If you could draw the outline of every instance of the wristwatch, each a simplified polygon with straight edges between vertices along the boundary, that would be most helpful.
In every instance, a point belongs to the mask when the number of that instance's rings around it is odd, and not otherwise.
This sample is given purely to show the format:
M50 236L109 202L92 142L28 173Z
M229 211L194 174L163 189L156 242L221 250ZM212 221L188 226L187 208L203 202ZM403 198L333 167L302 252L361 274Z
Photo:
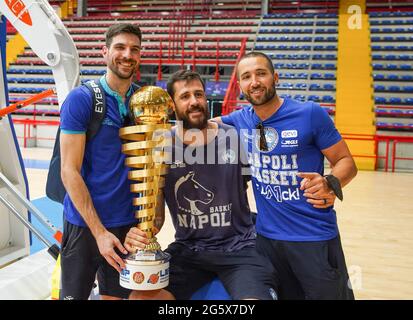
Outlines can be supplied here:
M331 174L329 174L324 176L325 180L326 179L328 187L332 190L339 200L340 199L342 202L343 198L343 194L340 182L338 178Z

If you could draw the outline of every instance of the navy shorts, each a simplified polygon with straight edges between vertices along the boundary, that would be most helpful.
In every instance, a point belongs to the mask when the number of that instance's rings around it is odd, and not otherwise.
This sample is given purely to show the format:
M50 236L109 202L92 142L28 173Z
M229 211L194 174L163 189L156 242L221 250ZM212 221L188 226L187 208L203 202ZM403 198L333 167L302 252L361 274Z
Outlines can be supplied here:
M104 258L100 253L95 239L91 233L89 228L81 227L71 224L65 220L62 243L61 258L61 284L60 299L65 300L71 299L78 300L87 300L91 292L96 276L98 281L100 295L107 295L127 299L131 291L120 286L119 283L119 274ZM134 224L115 228L108 228L108 231L114 234L123 243L127 233ZM123 256L120 252L115 249L119 256Z
M273 276L274 272L270 262L264 257L259 255L254 247L248 247L232 252L202 251L194 251L179 243L171 243L165 251L171 254L169 285L166 289L174 295L177 300L189 300L196 291L217 277L218 277L231 297L235 300L250 298L264 300L270 300L277 299Z
M349 279L344 256L339 236L333 239L325 241L307 242L297 242L274 240L258 235L256 244L258 252L267 257L272 263L276 270L279 281L279 299L315 299L319 300L323 299L340 300L354 300L354 296Z

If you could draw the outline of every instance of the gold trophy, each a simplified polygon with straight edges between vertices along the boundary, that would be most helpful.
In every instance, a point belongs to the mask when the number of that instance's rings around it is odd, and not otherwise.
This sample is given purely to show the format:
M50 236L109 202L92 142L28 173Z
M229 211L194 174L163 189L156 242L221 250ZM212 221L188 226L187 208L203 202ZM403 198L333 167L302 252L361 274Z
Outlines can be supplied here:
M136 91L130 99L129 107L134 118L136 125L120 129L120 137L127 142L122 145L122 152L128 156L125 162L126 166L130 167L129 178L137 183L131 184L131 191L137 194L132 203L139 209L134 213L139 222L137 227L146 233L150 242L145 248L130 254L125 260L126 267L122 271L120 277L120 286L135 290L156 290L166 287L169 282L169 263L170 255L162 251L160 246L153 234L155 210L160 189L164 187L165 181L164 175L168 172L165 162L167 155L165 149L171 141L169 133L171 126L168 122L168 115L172 111L173 101L166 91L159 87L153 86L145 86Z

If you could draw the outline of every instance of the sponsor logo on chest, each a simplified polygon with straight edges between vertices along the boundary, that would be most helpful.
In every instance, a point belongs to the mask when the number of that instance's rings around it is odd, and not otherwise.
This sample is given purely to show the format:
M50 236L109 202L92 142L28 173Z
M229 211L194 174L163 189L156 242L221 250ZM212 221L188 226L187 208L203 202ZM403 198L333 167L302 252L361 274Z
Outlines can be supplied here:
M296 130L283 130L281 133L281 139L282 137L281 143L281 147L298 147L298 131Z

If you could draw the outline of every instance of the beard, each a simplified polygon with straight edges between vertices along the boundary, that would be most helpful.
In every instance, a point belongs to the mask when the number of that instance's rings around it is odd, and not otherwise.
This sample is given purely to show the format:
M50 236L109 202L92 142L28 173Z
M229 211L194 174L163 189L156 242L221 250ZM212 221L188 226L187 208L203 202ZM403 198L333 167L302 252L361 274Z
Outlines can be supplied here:
M245 99L249 102L254 106L259 106L265 104L271 100L272 99L273 99L276 94L275 86L271 86L269 89L265 88L265 93L259 98L255 98L251 97L248 93L244 93Z
M137 69L137 63L135 66L130 72L122 72L116 63L110 63L109 62L108 67L115 75L121 79L125 80L129 79L133 76ZM135 63L135 61L124 61L127 62Z
M194 106L192 107L188 110L184 112L181 112L176 109L176 116L177 120L182 121L183 128L186 129L197 129L201 130L207 127L208 123L208 110L207 106L203 106L199 105L198 106ZM199 110L202 114L201 116L194 120L190 120L190 113L193 112L198 112Z

